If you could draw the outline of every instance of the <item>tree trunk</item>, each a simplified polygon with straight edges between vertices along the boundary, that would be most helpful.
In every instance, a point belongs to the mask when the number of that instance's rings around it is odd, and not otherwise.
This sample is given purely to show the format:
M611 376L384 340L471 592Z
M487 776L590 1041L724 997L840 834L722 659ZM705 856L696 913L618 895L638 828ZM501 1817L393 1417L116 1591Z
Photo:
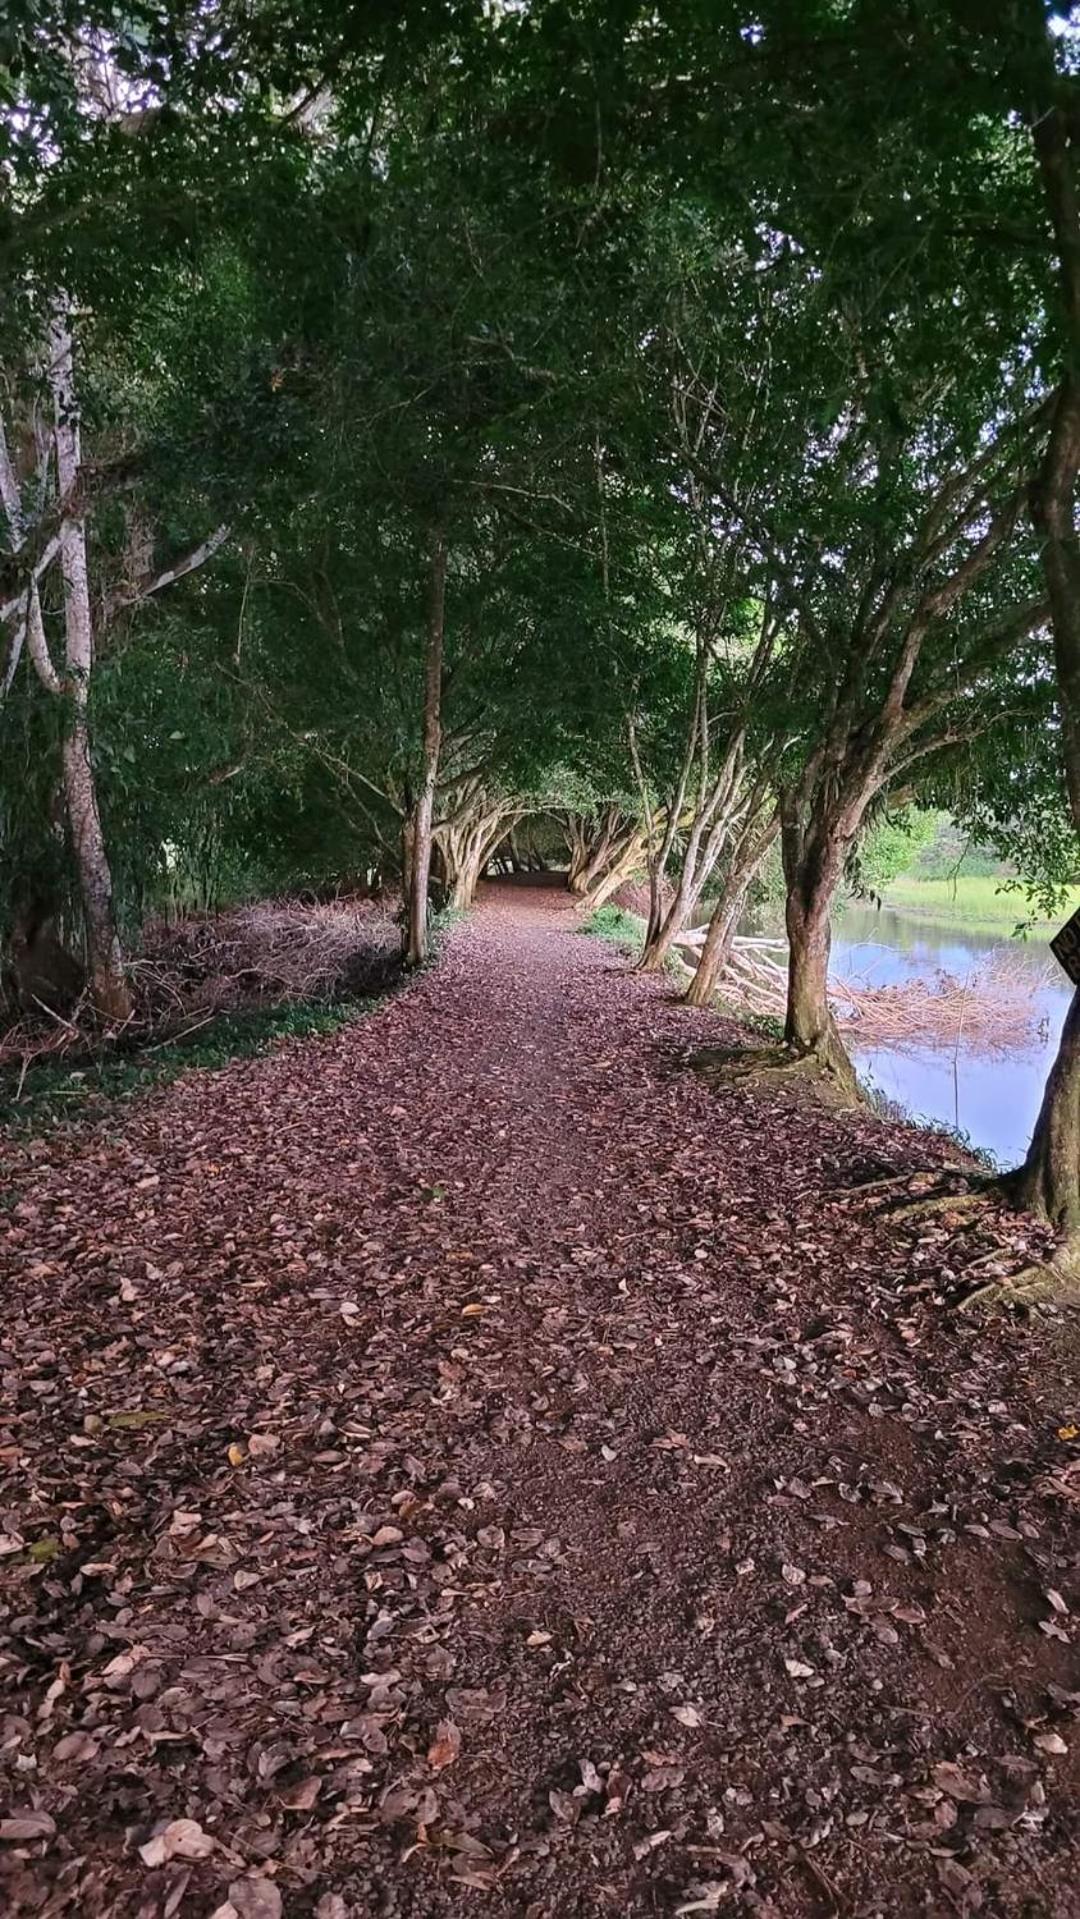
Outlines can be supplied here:
M103 1019L123 1022L132 1015L133 1003L123 969L122 953L115 921L111 875L100 821L85 712L77 711L71 719L62 746L63 787L67 820L77 872L85 925L91 990L95 1007Z
M1080 138L1080 107L1073 84L1068 108L1054 103L1035 121L1033 140L1058 249L1058 275L1066 333L1066 354L1045 458L1031 493L1031 516L1041 542L1041 563L1050 604L1056 675L1061 711L1064 770L1074 827L1080 830L1080 547L1075 518L1075 497L1080 465L1080 219L1075 170ZM1048 1219L1071 1240L1080 1235L1080 989L1071 1001L1026 1159L1013 1180L1019 1204Z
M609 900L619 887L631 879L639 869L644 852L644 836L638 831L631 839L611 864L594 879L582 900L582 906L591 911L596 911Z
M709 1006L726 970L750 886L775 840L779 829L779 818L775 814L762 831L752 836L733 862L723 889L714 909L698 965L683 997L687 1003L698 1006Z
M785 1025L785 1043L797 1057L814 1060L850 1094L857 1093L856 1076L837 1029L828 1001L828 971L831 946L830 912L834 887L820 880L799 881L789 884L786 908L786 923L789 947L787 1011Z
M749 884L748 880L730 889L726 887L714 909L697 965L683 997L686 1003L701 1007L710 1005L730 959L734 940Z
M726 843L741 806L740 794L744 767L745 728L740 726L729 740L721 765L713 779L708 776L702 748L702 780L696 808L686 845L674 899L656 931L647 938L639 964L641 971L661 971L671 950L698 903ZM655 917L651 903L650 928Z
M441 700L444 644L447 549L444 529L435 532L431 565L429 614L424 688L421 783L404 835L405 897L404 960L412 969L425 963L429 954L429 892L432 852L432 833L441 744Z
M127 1020L134 1008L125 975L116 922L112 879L101 823L92 758L88 712L90 678L93 662L93 634L85 526L72 512L65 512L59 537L63 586L67 691L70 702L62 753L64 799L85 919L91 989L97 1011L108 1020ZM75 501L80 477L81 453L70 328L64 309L59 309L50 330L50 381L54 406L54 426L59 494L64 503Z
M628 829L624 819L615 808L609 808L599 832L599 836L585 846L582 857L572 869L569 881L570 890L581 896L589 895L613 863L621 859L628 841L627 834L633 837L633 829Z
M568 815L564 827L569 856L567 875L567 886L572 893L580 892L580 877L588 857L588 841L585 823L579 815Z
M691 831L674 898L655 935L646 941L639 963L640 970L653 973L662 970L671 951L698 904L723 849L731 824L730 815L726 813L713 823L702 845L703 821L697 822Z
M447 903L452 910L462 912L469 910L474 902L477 885L488 856L489 840L479 827L467 831L448 834L443 844L447 884Z
M457 911L466 911L473 905L477 888L487 866L500 847L509 848L513 844L515 813L510 806L497 806L478 789L458 803L457 809L435 827L433 837L443 865L448 906ZM515 846L506 855L511 871L525 871L519 849Z
M1075 991L1069 1007L1026 1160L1009 1184L1020 1207L1046 1219L1070 1238L1080 1234L1080 1018L1080 989Z
M666 914L661 912L660 925L650 938L648 932L638 964L639 970L650 972L662 971L679 934L685 925L691 909L685 868L676 892ZM650 927L655 918L650 906Z

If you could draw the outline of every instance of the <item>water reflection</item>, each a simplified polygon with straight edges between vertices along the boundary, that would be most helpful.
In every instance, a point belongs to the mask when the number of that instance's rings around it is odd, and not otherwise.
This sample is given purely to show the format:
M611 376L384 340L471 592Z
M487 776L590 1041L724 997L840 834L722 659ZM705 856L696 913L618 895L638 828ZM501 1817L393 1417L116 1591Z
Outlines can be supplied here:
M1054 1055L1071 991L1040 936L1021 941L985 933L958 930L888 908L877 909L852 903L845 907L834 932L832 971L838 977L881 986L945 972L964 982L991 958L1005 955L1024 995L1031 986L1039 1028L1029 1045L999 1053L960 1044L957 1048L876 1046L852 1049L859 1073L914 1114L959 1128L978 1146L990 1149L1002 1164L1011 1165L1022 1159L1036 1118L1047 1071Z

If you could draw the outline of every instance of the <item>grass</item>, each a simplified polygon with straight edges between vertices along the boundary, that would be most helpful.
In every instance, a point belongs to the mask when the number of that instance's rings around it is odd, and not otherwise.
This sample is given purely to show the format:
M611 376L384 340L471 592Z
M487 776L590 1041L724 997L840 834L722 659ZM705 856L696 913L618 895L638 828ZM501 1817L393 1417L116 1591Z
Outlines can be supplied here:
M646 923L645 918L611 904L596 909L579 929L582 933L601 939L636 957L643 951ZM684 979L687 975L686 969L676 950L671 950L664 961L664 971L676 979Z
M960 928L1010 935L1019 924L1030 925L1031 931L1045 935L1048 930L1055 931L1080 904L1080 887L1070 889L1059 917L1052 920L1032 918L1024 891L1002 891L1002 880L993 876L967 875L955 878L921 878L907 874L891 882L882 892L885 905Z
M582 925L580 931L584 934L604 940L634 954L640 953L643 947L646 922L642 917L614 905L609 904L596 909Z
M29 1067L20 1087L18 1073L10 1069L0 1077L0 1124L13 1131L39 1133L74 1119L82 1122L104 1118L116 1103L170 1083L191 1068L219 1069L235 1059L262 1055L280 1040L329 1034L371 1012L381 1002L376 998L342 1001L303 1001L277 1007L222 1014L195 1030L139 1051L94 1054L73 1065L71 1059L43 1059Z
M715 1010L734 1021L753 1036L773 1044L784 1042L785 1020L770 1014L756 1013L725 1004L721 995L714 999Z

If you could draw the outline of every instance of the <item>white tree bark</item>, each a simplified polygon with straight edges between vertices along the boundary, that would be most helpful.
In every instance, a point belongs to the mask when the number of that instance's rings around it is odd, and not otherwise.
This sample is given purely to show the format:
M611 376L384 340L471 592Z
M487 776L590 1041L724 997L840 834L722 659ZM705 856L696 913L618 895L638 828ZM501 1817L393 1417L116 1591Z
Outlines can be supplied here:
M81 443L70 316L66 301L57 301L49 329L48 379L53 401L55 454L61 514L60 543L65 639L65 694L70 704L62 751L63 791L84 914L92 995L99 1013L108 1020L127 1020L133 1009L116 923L112 877L100 818L89 731L89 694L94 652L86 531L78 497L81 468Z
M53 300L43 371L52 413L34 417L36 456L32 498L40 522L42 497L48 494L60 526L28 559L24 585L0 610L0 702L9 692L25 652L45 692L66 702L61 760L64 806L83 910L93 998L99 1012L108 1020L125 1020L133 1010L116 923L112 878L99 809L91 743L89 706L95 641L84 508L81 498L82 452L70 303L60 294ZM108 614L134 606L203 565L221 547L230 529L220 525L212 534L158 572L148 570L106 605ZM13 556L24 552L35 530L26 507L27 495L0 419L0 503ZM64 624L64 658L59 665L51 652L42 607L40 581L59 557L61 571Z
M442 735L441 711L446 593L447 547L445 532L440 526L435 533L431 560L430 597L422 721L422 775L418 794L403 835L406 914L404 962L411 968L425 963L429 953L429 891L434 813Z

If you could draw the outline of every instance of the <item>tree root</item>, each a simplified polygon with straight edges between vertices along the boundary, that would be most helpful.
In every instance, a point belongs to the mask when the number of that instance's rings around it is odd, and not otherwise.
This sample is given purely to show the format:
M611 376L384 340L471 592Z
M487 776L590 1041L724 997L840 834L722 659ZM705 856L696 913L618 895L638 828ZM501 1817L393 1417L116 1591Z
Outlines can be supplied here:
M910 1190L916 1180L939 1177L936 1169L932 1172L922 1171L908 1172L885 1176L837 1189L837 1198L858 1198L881 1195L893 1189L902 1187Z
M1002 1200L1005 1196L999 1180L984 1177L974 1190L929 1195L899 1206L887 1208L886 1213L890 1222L899 1222L939 1211L948 1212L980 1208Z
M1030 1265L1009 1276L977 1287L960 1302L959 1309L963 1313L988 1311L998 1307L1009 1309L1024 1309L1043 1304L1080 1304L1080 1241L1071 1238L1056 1250L1047 1261Z
M886 1176L845 1188L837 1196L846 1199L872 1198L883 1202L878 1210L891 1222L898 1222L927 1213L975 1209L995 1202L1008 1203L1012 1196L1008 1176L975 1171L967 1172L961 1167L920 1168L913 1172ZM945 1191L939 1190L943 1179L962 1182L961 1186ZM932 1181L934 1190L925 1193L917 1192L918 1186ZM889 1195L897 1193L900 1204L890 1203ZM905 1191L912 1196L905 1202L902 1197Z
M812 1053L799 1053L783 1044L752 1050L744 1048L709 1048L699 1053L692 1062L697 1070L736 1085L791 1085L793 1081L803 1084L830 1107L844 1109L857 1107L862 1101L852 1074L851 1083L826 1060Z

